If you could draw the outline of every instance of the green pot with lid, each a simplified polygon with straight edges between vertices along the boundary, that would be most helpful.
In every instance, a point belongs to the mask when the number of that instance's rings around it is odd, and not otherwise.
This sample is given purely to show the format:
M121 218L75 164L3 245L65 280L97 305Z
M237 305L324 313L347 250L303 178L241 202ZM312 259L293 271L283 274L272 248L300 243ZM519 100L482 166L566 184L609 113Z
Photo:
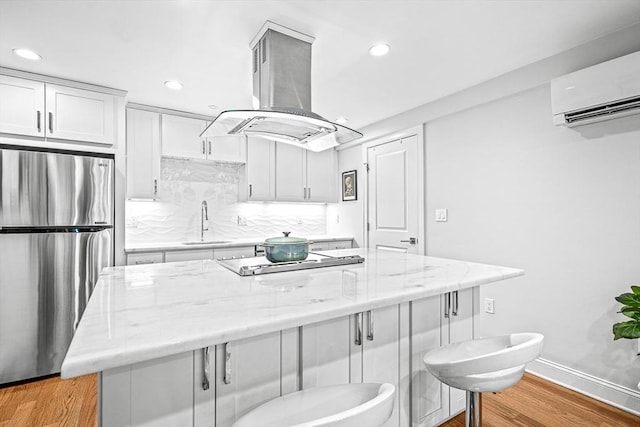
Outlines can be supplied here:
M290 232L283 232L284 236L269 238L267 238L262 246L265 248L265 255L268 260L275 263L282 262L288 262L305 260L308 256L309 244L313 243L305 238L293 237L289 236Z

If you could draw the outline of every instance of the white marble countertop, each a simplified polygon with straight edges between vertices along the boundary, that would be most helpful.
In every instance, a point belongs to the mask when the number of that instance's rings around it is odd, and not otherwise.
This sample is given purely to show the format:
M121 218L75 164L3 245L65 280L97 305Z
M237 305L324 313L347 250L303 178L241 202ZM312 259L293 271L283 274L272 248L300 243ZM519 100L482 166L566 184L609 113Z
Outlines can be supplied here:
M184 242L164 242L137 244L128 244L125 248L125 253L134 253L172 250L186 250L235 247L259 245L263 243L267 237L275 237L277 234L263 238L259 237L232 239L207 239L210 243L204 242L201 244L187 244ZM321 235L307 236L303 236L311 241L318 242L326 242L352 240L354 236Z
M523 270L454 260L363 249L345 249L322 252L329 255L360 255L366 258L364 263L333 267L242 277L226 269L213 260L196 261L106 268L102 273L82 318L62 366L61 377L68 378L162 357L226 342L329 319L523 275Z

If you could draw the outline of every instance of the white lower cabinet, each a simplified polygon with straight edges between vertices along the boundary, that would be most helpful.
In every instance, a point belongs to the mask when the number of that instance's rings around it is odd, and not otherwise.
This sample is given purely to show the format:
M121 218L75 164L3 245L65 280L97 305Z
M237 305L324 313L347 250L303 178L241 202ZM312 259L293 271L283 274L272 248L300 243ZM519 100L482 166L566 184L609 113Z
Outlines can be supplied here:
M411 364L412 368L411 377L411 394L412 426L435 426L463 410L465 406L465 391L451 388L443 384L425 370L423 361L424 355L431 350L447 344L473 338L473 289L466 289L411 302Z
M251 257L255 256L255 246L247 246L245 247L221 248L214 249L214 259L222 259Z
M400 387L400 347L401 343L400 306L395 305L326 321L302 327L301 340L302 366L302 388L328 385L367 382L386 382L394 385L398 391ZM402 425L399 398L401 394L397 391L392 416L383 426L389 427Z
M102 372L99 377L99 394L101 402L99 409L99 426L152 426L156 427L189 426L193 424L194 410L194 351L179 354Z
M146 253L127 253L127 265L153 264L154 263L164 263L164 252L148 252Z
M165 262L172 262L185 261L200 260L213 259L213 249L199 249L197 250L168 251L165 254Z
M297 390L298 330L294 329L272 333L228 343L216 346L216 364L215 427L229 427L239 418L261 404L278 396Z

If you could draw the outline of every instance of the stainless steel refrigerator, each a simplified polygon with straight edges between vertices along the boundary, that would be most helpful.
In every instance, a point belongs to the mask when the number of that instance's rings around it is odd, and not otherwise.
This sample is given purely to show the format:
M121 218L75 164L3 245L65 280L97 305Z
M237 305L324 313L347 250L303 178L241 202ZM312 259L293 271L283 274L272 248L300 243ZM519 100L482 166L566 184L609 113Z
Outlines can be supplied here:
M72 337L102 268L113 264L114 254L113 236L114 164L112 155L39 150L16 146L0 145L0 384L51 374L59 371Z

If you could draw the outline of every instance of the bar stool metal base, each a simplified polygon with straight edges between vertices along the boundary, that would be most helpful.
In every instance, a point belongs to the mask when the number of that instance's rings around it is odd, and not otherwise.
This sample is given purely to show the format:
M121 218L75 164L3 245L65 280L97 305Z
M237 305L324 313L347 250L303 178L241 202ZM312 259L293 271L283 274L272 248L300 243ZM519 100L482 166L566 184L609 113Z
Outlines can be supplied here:
M481 427L481 414L482 410L481 405L481 393L467 390L466 393L465 427Z

